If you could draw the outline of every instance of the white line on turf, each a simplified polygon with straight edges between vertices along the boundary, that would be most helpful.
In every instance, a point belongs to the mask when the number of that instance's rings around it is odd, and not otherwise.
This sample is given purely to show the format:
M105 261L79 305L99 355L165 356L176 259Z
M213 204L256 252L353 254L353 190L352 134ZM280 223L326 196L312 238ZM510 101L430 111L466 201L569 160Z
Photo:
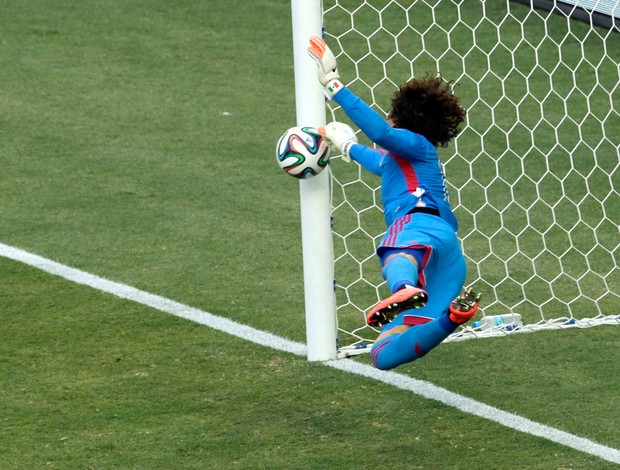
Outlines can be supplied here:
M306 356L306 345L226 319L187 305L82 271L14 247L0 243L0 255L74 282L183 318L267 347L301 356ZM373 379L413 393L428 399L438 401L472 415L484 418L512 429L543 438L620 465L620 450L599 444L595 442L530 420L514 414L509 413L426 382L393 372L380 371L370 366L346 359L324 362L325 365L339 370Z

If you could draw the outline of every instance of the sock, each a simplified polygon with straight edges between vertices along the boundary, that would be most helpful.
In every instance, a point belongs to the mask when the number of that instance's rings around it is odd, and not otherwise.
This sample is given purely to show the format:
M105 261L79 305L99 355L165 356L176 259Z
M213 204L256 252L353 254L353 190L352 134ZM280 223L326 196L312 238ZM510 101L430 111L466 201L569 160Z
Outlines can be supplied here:
M382 269L382 274L385 280L386 280L391 292L395 292L407 285L416 286L418 282L418 270L414 263L403 256L396 256L389 261Z
M370 354L375 367L382 370L392 369L400 365L413 361L422 357L438 345L453 332L455 331L458 326L451 322L446 313L436 320L420 325L414 326L400 334L395 334L384 339L374 344Z

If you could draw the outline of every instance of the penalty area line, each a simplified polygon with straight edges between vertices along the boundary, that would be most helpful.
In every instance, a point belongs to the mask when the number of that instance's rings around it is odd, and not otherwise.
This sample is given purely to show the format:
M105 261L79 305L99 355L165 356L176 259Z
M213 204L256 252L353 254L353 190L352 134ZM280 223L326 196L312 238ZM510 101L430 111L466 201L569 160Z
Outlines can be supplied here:
M204 325L222 332L280 351L302 356L307 355L307 349L305 344L289 340L271 333L262 331L155 294L97 276L62 264L15 247L0 243L0 256L31 266L45 272L94 289L153 308L160 311ZM332 368L382 382L413 393L424 398L437 401L471 415L486 419L512 429L548 440L600 458L607 461L620 464L620 450L547 426L485 404L424 381L391 371L381 371L368 365L359 363L349 359L341 359L322 363Z

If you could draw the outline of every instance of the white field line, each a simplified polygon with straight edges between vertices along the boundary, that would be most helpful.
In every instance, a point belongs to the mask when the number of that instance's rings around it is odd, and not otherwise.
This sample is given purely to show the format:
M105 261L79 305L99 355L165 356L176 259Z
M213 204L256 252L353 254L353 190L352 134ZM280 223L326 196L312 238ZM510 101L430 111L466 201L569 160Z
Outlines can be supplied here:
M82 271L5 244L0 243L0 255L36 268L43 271L124 299L128 299L141 304L212 328L243 339L277 350L303 356L307 354L306 345L223 318L190 306ZM485 404L434 385L429 382L419 380L395 372L378 370L370 366L347 359L323 362L328 366L346 372L355 374L391 385L428 399L437 401L472 415L480 417L518 431L545 439L603 459L607 461L620 464L620 450L547 426Z

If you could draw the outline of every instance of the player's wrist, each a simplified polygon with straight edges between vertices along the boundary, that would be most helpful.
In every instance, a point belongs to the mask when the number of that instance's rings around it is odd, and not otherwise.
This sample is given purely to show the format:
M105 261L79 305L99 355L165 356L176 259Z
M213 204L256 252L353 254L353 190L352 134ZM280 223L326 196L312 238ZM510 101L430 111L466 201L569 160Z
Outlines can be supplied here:
M352 147L356 144L356 142L352 140L347 140L349 141L344 142L341 147L342 157L343 161L347 162L347 163L351 161L350 151Z
M344 88L344 86L340 80L336 79L329 79L324 85L324 93L327 99L331 100L338 92Z

